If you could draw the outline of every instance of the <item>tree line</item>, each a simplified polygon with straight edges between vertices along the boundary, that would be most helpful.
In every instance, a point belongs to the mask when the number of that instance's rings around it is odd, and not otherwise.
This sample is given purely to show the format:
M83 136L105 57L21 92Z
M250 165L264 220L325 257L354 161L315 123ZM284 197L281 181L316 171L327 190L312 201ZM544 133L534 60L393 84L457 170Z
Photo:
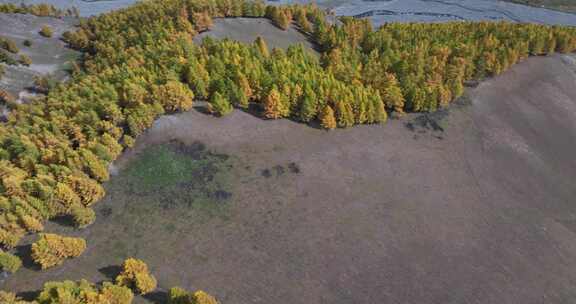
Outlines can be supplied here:
M134 294L148 294L156 290L157 285L155 277L151 274L146 264L141 260L133 258L127 258L122 265L121 271L113 282L106 281L96 284L94 284L86 280L72 281L71 280L46 282L41 290L34 300L30 301L24 300L13 293L0 290L0 303L5 304L61 304L65 303L74 304L129 304L133 302ZM169 290L166 301L169 304L218 304L219 302L211 295L201 290L193 292L189 292L182 288L178 287L174 287Z

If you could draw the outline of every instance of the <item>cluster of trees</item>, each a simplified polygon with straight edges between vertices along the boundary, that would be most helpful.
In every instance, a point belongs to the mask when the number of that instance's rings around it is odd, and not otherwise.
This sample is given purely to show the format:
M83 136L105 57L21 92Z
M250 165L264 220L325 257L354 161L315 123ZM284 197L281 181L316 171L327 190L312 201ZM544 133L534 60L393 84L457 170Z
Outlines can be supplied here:
M154 276L150 274L148 267L142 260L130 258L125 260L122 266L122 271L116 278L116 282L118 286L124 286L129 288L133 290L139 294L146 294L151 292L156 289L157 284L157 280Z
M0 128L0 245L11 249L27 233L39 231L38 223L59 216L69 216L79 228L88 225L95 219L90 207L105 194L101 184L108 179L108 165L162 114L190 109L194 99L208 100L215 115L225 115L235 107L245 108L252 104L259 108L262 116L269 119L288 117L301 122L316 121L326 129L386 121L387 112L430 111L447 104L462 94L465 81L500 73L514 63L530 55L542 55L553 51L568 52L576 50L576 29L570 27L484 22L462 22L439 24L388 24L375 31L367 20L344 18L337 22L328 22L326 13L312 5L268 7L261 1L227 0L165 0L140 2L131 7L81 21L78 31L66 33L63 38L73 47L83 52L82 64L66 84L46 85L45 96L30 104L16 105ZM285 51L268 49L263 38L247 45L231 41L205 41L201 46L192 43L192 37L211 26L213 17L269 17L282 29L292 24L315 41L321 51L320 61L301 46L294 46Z
M73 281L66 280L61 282L49 282L45 283L43 289L35 300L31 302L23 300L10 292L0 291L0 303L7 304L59 304L63 303L76 304L128 304L132 303L134 296L132 292L129 288L113 284L109 282L104 282L98 286L85 280Z
M465 82L499 74L514 64L532 55L544 55L554 52L572 52L576 47L576 28L530 24L519 24L503 22L460 22L436 24L408 23L396 23L386 24L374 32L367 21L350 18L341 18L341 26L331 26L315 34L323 50L323 67L334 72L338 79L347 82L359 82L379 90L388 109L397 113L425 111L433 111L448 104L463 94Z
M78 17L79 13L77 7L72 7L68 9L64 10L56 8L52 5L41 3L43 4L34 4L26 5L23 1L20 5L10 4L12 3L4 4L0 4L0 13L30 14L43 17L58 17L71 16Z
M0 291L0 303L5 304L121 304L131 304L134 298L134 291L140 294L145 294L151 292L156 289L156 281L152 275L148 272L148 267L143 261L133 258L129 258L123 262L123 269L121 273L116 279L116 283L110 282L103 282L97 285L84 280L76 281L49 282L45 283L42 290L34 301L31 302L25 301L10 292ZM170 304L219 304L216 298L201 290L192 293L178 287L170 288L167 301Z
M86 248L86 242L81 238L65 237L55 234L41 234L38 241L32 244L31 253L32 259L44 269L56 266L62 264L66 258L67 259L80 256Z

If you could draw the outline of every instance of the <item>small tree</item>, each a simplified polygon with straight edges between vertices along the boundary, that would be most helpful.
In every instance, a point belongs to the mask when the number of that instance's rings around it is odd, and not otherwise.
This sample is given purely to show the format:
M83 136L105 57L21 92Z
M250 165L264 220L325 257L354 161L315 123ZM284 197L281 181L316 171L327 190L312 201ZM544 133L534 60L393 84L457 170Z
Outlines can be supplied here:
M44 269L59 265L63 263L65 259L77 257L81 255L86 250L86 242L83 238L65 237L55 234L41 234L39 240L32 245L32 259Z
M95 213L92 209L79 204L71 206L70 212L73 221L75 225L79 228L84 228L90 225L95 221L96 217Z
M16 44L13 40L2 38L0 38L0 48L4 49L9 52L15 54L19 52L19 50Z
M199 290L193 293L185 290L179 287L174 287L169 290L168 300L168 304L217 304L219 303L216 298L201 290Z
M321 112L319 117L321 125L321 127L328 130L336 128L337 125L333 109L328 105L327 104Z
M264 101L264 117L271 119L276 119L287 116L289 113L289 109L286 105L282 95L279 92L275 85L274 85L266 97Z
M20 258L12 254L6 252L0 251L0 270L3 271L7 272L14 273L22 266L22 262ZM0 303L5 303L3 302L0 301Z
M258 36L255 41L255 43L261 55L265 57L269 57L270 54L269 49L265 41L262 37Z
M27 55L23 54L21 54L19 60L20 63L25 66L30 66L32 64L32 60Z
M142 260L137 259L133 258L128 258L130 259L125 260L122 267L122 272L116 277L116 281L119 286L125 286L130 288L140 294L147 294L156 289L157 282L154 276L150 274L148 267Z
M40 35L44 37L49 38L53 36L53 31L51 27L47 25L44 25L39 32Z
M229 114L233 109L232 104L218 92L215 92L212 97L209 106L210 106L210 110L214 115L219 116L223 116Z

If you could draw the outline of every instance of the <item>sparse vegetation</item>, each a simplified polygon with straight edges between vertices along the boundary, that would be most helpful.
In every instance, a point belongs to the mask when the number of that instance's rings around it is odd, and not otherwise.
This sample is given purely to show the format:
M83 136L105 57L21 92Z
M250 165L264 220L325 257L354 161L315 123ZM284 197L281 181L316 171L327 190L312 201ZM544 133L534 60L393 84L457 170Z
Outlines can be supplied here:
M53 30L50 26L46 25L44 25L39 32L40 35L47 38L51 38L53 35Z
M18 5L9 3L5 4L0 4L0 12L3 13L28 14L44 17L50 16L55 17L71 16L78 17L79 13L76 7L72 7L68 9L64 10L58 9L51 5L42 3L40 4L33 4L29 5L22 3Z
M21 54L19 60L19 61L22 65L29 66L32 64L32 60L27 55L23 54Z
M13 53L15 54L19 52L19 50L15 42L12 40L5 38L1 38L0 36L0 48L1 48L11 53Z
M189 292L179 287L174 287L169 290L168 297L168 304L218 304L219 302L212 296L201 290L194 292Z

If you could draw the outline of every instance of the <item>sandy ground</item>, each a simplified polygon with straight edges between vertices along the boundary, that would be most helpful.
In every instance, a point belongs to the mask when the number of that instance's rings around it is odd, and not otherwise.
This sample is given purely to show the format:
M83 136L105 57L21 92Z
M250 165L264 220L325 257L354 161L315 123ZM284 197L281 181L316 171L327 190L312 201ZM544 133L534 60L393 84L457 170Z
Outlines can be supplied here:
M219 18L214 20L214 25L210 30L202 33L194 38L195 43L199 43L207 36L217 39L222 39L227 38L246 43L253 43L258 36L264 38L270 48L281 48L285 49L294 44L301 43L309 49L312 49L312 45L305 36L292 27L285 31L282 30L273 25L268 19L260 18Z
M291 303L495 303L573 303L576 297L576 208L574 204L576 169L576 98L574 57L557 56L530 59L471 91L469 103L453 106L440 122L443 131L418 127L411 129L405 125L419 121L417 116L409 116L382 126L365 126L327 132L286 120L266 121L237 110L225 118L214 118L195 111L161 118L116 165L121 169L145 147L175 139L190 143L201 141L211 150L232 156L242 165L227 215L208 219L176 233L165 233L151 222L149 230L159 233L149 238L147 231L141 231L133 238L115 239L120 223L100 218L91 228L76 233L87 238L90 247L85 255L53 270L42 272L25 269L9 279L3 287L20 291L38 289L46 280L87 278L96 281L106 278L102 269L119 262L122 255L135 255L146 260L159 279L160 291L175 285L206 289L226 303ZM108 208L121 215L123 203L107 197L98 207L98 212ZM107 260L113 250L118 257ZM162 299L161 292L151 298Z
M38 75L52 74L56 79L63 80L68 73L64 70L69 67L69 63L77 58L78 53L65 47L65 43L60 40L62 33L68 30L72 30L77 20L72 18L67 18L61 19L46 17L38 17L30 15L14 14L0 14L0 36L15 41L20 51L17 55L24 54L31 58L32 64L28 67L20 65L16 66L6 66L6 71L0 82L0 88L7 90L15 96L24 98L30 94L28 88L33 87L33 76ZM54 34L52 38L47 38L43 37L38 33L43 25L48 25L54 30ZM29 48L23 45L24 40L30 40L32 44Z

